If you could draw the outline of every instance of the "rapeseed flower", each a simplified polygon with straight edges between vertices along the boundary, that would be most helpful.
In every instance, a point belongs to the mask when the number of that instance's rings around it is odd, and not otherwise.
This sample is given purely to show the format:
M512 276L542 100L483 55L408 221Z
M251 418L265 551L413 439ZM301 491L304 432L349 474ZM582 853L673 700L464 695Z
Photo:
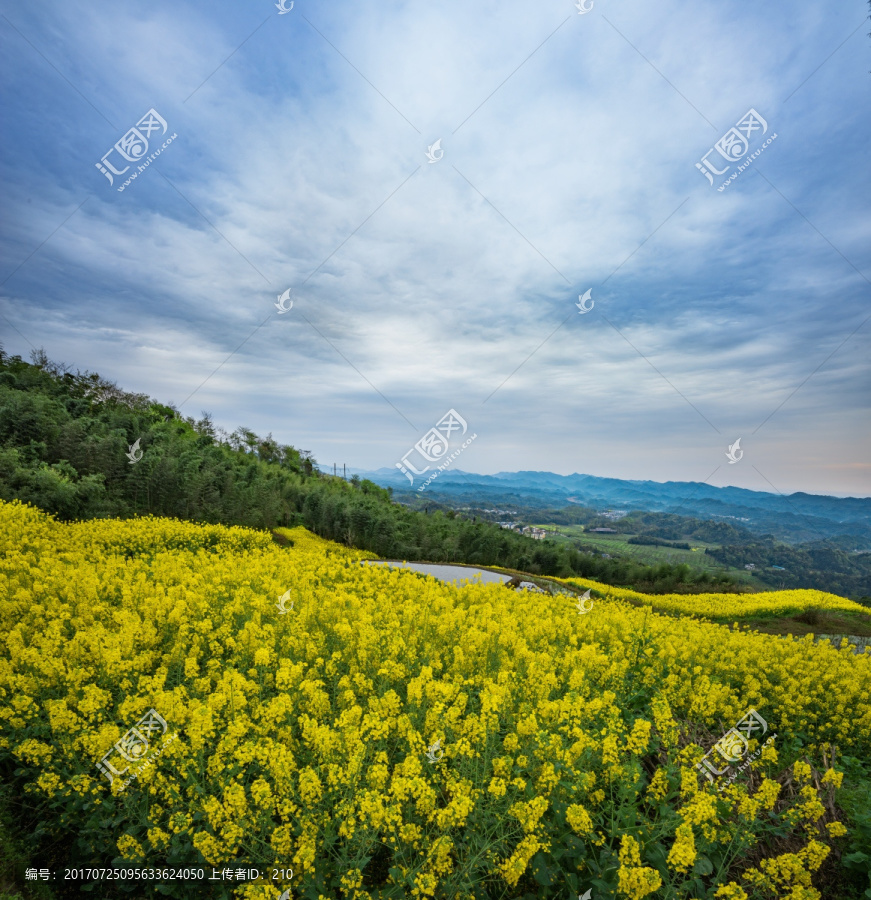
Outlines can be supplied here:
M394 890L420 897L477 894L469 885L499 878L508 889L532 890L551 848L573 833L605 869L618 854L620 896L640 899L665 887L659 873L641 860L658 816L675 838L668 856L668 888L677 896L706 845L755 835L772 821L811 842L793 857L757 865L759 890L807 891L831 839L843 833L839 822L826 822L826 804L844 776L829 768L818 793L803 760L792 765L799 796L780 799L780 753L769 743L752 766L762 783L751 796L741 784L715 796L694 767L703 751L693 738L700 730L719 735L752 706L818 768L819 749L835 744L857 756L871 756L871 655L750 633L696 618L658 615L657 608L686 613L700 598L650 598L595 583L600 598L591 614L578 617L560 596L513 594L500 585L452 586L399 569L361 564L367 554L323 541L300 528L280 530L294 545L279 548L265 532L164 519L98 520L64 525L24 504L0 502L0 623L6 638L0 661L0 759L28 795L56 812L56 822L96 847L105 846L106 832L80 811L98 804L119 855L132 863L166 851L193 863L219 865L254 847L316 893L366 898L364 860L378 843L389 849ZM150 708L167 721L167 735L151 734L140 776L121 792L96 766L107 755L120 770L127 765L113 748ZM799 591L753 596L752 603L772 609L809 603ZM708 594L709 614L752 599ZM631 835L613 832L628 810L636 824ZM430 763L425 752L438 738L445 755ZM282 614L275 603L289 589L295 602ZM738 885L726 885L718 897L746 897ZM831 608L853 608L828 595Z

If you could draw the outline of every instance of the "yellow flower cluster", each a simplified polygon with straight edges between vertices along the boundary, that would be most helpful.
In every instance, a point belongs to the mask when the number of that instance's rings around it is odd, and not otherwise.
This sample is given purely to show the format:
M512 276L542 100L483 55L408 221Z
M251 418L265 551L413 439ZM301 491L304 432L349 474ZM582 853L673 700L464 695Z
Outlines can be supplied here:
M373 877L409 897L486 897L485 880L498 880L502 892L551 877L544 865L557 840L570 839L597 853L614 837L613 797L675 805L668 866L678 880L693 864L701 840L730 840L722 821L765 815L770 791L748 804L737 785L715 797L692 769L703 751L680 740L688 721L720 734L754 707L779 734L799 740L811 760L818 745L835 743L857 756L871 755L871 655L843 654L823 643L783 640L632 606L615 593L582 616L565 597L511 592L497 584L456 587L403 570L362 564L366 555L318 539L302 529L281 530L293 546L279 547L267 533L155 519L102 520L64 525L20 503L0 503L0 625L7 639L0 660L0 759L22 769L25 790L60 812L53 828L79 828L82 839L105 849L107 828L82 824L81 809L106 808L115 853L128 860L202 857L209 866L244 858L294 871L295 883L324 878L325 894L367 900ZM123 795L97 770L96 763L152 707L178 736ZM662 877L648 865L644 840L623 833L614 844L621 897L640 898L658 891ZM821 858L811 843L806 853L759 869L773 884L802 886ZM796 811L796 834L820 818L811 787ZM651 780L643 773L640 757L665 760ZM253 887L238 886L240 896L258 896ZM426 754L437 740L444 756ZM287 590L294 604L276 604Z
M757 889L762 897L785 898L792 900L821 900L821 893L812 887L811 879L813 872L818 870L829 854L829 847L815 840L811 840L806 846L796 853L788 853L762 860L759 866L744 872L743 878L748 884ZM716 892L717 900L746 900L747 894L737 883L731 882Z
M619 853L620 867L618 873L620 894L632 900L640 900L657 890L662 884L661 876L653 868L642 866L638 841L630 835L624 835Z

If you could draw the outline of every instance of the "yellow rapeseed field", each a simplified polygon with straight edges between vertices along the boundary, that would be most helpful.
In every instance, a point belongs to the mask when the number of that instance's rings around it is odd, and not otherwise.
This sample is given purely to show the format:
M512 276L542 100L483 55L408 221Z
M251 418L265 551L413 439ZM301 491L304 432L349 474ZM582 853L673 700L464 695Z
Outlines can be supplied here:
M775 638L635 607L610 588L582 615L565 596L517 593L495 584L454 587L401 570L361 564L367 555L320 540L302 529L283 530L294 546L280 547L264 532L155 519L62 524L18 502L0 504L0 626L7 637L0 661L0 758L57 838L74 841L78 860L208 866L244 859L293 870L292 895L310 898L567 897L594 888L594 896L701 898L818 898L811 881L843 830L830 805L842 776L831 764L833 747L857 757L871 756L871 653L857 654L812 641ZM751 709L766 719L773 742L750 738L748 751L762 751L729 786L713 784L695 768L704 753ZM148 749L156 755L132 783L102 774L96 764L152 708L167 725ZM210 896L276 897L275 887L218 884ZM174 884L169 896L203 897L201 890ZM710 597L722 610L749 597ZM778 851L763 850L765 838L776 833Z
M602 584L596 581L573 577L566 579L554 579L586 589L593 589L603 596L608 598L637 601L658 610L685 615L695 615L722 621L732 621L755 616L789 616L811 608L852 612L865 616L871 621L871 612L868 608L843 597L815 590L799 589L740 594L719 594L713 593L648 595L627 589Z

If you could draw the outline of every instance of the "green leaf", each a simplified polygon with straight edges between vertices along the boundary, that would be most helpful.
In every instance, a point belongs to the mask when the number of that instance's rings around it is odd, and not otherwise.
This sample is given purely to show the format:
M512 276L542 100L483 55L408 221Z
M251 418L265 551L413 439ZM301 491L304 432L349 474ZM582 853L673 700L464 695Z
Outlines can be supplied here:
M533 858L533 875L536 881L545 888L551 884L552 875L551 871L547 865L544 855L539 851Z
M667 866L667 854L665 848L661 843L658 842L653 844L649 844L644 847L644 856L659 869Z
M696 861L692 870L694 874L705 876L710 875L714 868L711 860L704 856L699 856Z

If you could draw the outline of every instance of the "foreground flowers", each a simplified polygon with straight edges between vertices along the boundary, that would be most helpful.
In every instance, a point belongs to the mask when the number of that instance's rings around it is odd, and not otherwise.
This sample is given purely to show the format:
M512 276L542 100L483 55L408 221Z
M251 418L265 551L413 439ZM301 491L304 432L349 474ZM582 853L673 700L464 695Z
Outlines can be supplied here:
M509 592L499 585L451 586L404 571L360 564L365 555L321 540L300 529L283 530L294 546L278 547L266 533L165 520L99 521L61 525L27 506L0 503L0 625L9 637L0 664L0 761L19 769L18 784L41 807L43 821L57 836L74 835L80 860L213 865L244 859L294 870L294 890L315 897L483 897L598 889L631 899L670 889L689 897L775 895L786 884L816 893L810 882L833 838L831 804L839 772L818 778L833 744L859 758L871 756L871 657L805 641L783 640L635 607L614 592L600 598L591 614L579 617L567 598ZM758 710L779 736L734 783L718 793L693 767L749 707ZM148 709L155 709L178 735L123 794L95 765ZM766 834L792 834L797 850L783 860L758 853ZM275 896L259 886L239 886L237 895ZM174 885L170 896L198 896L196 886ZM280 613L275 601L290 589L293 606ZM426 753L437 742L444 755L431 762Z

